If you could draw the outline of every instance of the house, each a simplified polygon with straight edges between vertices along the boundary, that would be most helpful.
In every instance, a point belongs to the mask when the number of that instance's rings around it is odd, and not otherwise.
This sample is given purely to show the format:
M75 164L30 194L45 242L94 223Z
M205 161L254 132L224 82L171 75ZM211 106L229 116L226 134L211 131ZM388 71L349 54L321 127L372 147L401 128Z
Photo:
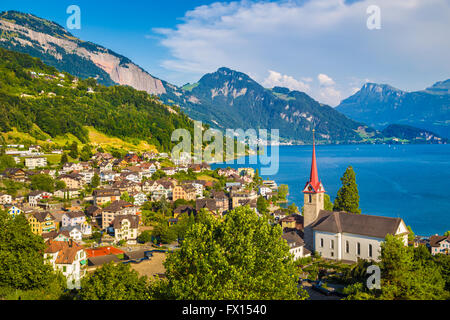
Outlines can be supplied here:
M216 205L216 201L213 199L207 198L203 198L205 199L196 199L196 211L198 212L203 209L214 214L214 215L218 214L218 211Z
M141 162L141 160L137 154L133 153L131 153L127 154L124 158L124 160L128 162L129 163L136 163Z
M193 172L198 173L205 170L211 170L210 165L204 162L203 163L197 164L191 164L188 166Z
M37 168L47 167L47 158L45 157L31 157L29 158L25 158L25 166L29 169L33 170Z
M19 168L6 168L3 172L3 177L9 179L13 180L17 182L25 182L27 179L27 175L25 171Z
M197 197L201 197L203 196L204 186L204 182L201 180L193 180L191 181L184 181L183 184L190 184L194 187L196 191L196 195Z
M273 190L276 190L278 187L276 182L272 180L263 180L263 185Z
M28 197L28 201L30 206L35 207L37 206L39 201L44 199L48 199L52 197L52 193L48 193L50 192L36 190L29 193Z
M60 231L61 233L64 232L64 236L67 237L68 235L69 239L72 239L76 241L82 241L83 234L81 230L80 226L76 225L78 226L71 226L61 227Z
M99 206L100 206L109 202L113 202L120 199L121 193L119 189L98 189L93 191L93 195L94 205Z
M158 154L154 152L146 152L142 153L142 158L146 160L156 159L158 156Z
M121 180L113 183L112 187L121 191L121 193L125 192L132 193L139 192L143 189L142 188L140 183L127 180Z
M94 217L101 216L102 210L101 208L95 205L90 205L92 206L87 207L85 211L85 212L87 216Z
M177 170L175 169L177 168L171 167L166 167L161 169L166 175L170 176L175 174Z
M86 217L84 213L80 211L71 211L63 214L61 223L62 227L66 227L80 225L86 222Z
M121 215L116 217L112 223L114 229L114 233L115 241L118 242L124 240L129 244L136 244L136 239L138 235L139 216L131 214L132 215Z
M104 162L100 163L99 168L100 172L108 172L112 171L113 167L113 166L112 162L108 161L102 161Z
M260 195L266 198L267 200L267 195L272 193L272 189L266 186L261 186L259 189L259 195Z
M46 248L44 252L44 260L48 263L52 265L54 270L61 271L67 280L67 285L68 289L80 289L80 282L85 273L85 268L87 264L87 259L85 251L82 247L72 240L67 241L58 241L48 240L46 243Z
M190 205L180 205L175 209L173 213L174 213L174 218L177 218L182 215L186 213L186 214L190 216L191 214L195 214L196 212L194 208Z
M298 230L303 232L304 228L303 227L304 220L302 215L298 214L292 214L288 216L282 216L284 217L279 220L280 225L281 223L282 230L288 229L289 230Z
M11 204L12 202L12 196L8 194L2 193L0 191L0 204L4 205L5 204Z
M158 183L156 181L152 180L145 180L141 185L142 191L146 193L150 193L156 190L158 186Z
M446 236L444 236L434 235L430 237L429 242L429 247L432 255L440 254L444 254L449 255L450 253L450 235Z
M30 214L27 219L30 225L31 229L31 230L34 234L41 235L42 233L46 233L57 230L56 226L55 219L49 212L36 212L31 214Z
M85 170L78 173L82 176L83 182L83 184L90 184L92 182L92 178L93 178L96 172L97 171L91 170Z
M236 169L228 168L221 168L217 171L219 175L223 176L228 177L234 174L238 174L238 171Z
M351 261L355 262L359 259L379 261L379 256L381 245L387 234L391 234L400 238L406 247L408 240L408 230L404 222L401 218L395 218L361 214L353 214L345 212L333 212L324 210L324 196L325 190L318 176L315 147L315 143L313 143L313 148L312 161L309 180L307 181L303 190L304 196L304 239L306 248L311 251L315 251L323 257L327 259Z
M122 172L120 175L120 179L124 179L132 182L139 183L140 183L142 179L140 175L140 172Z
M80 190L78 189L62 189L54 192L53 195L54 197L62 199L74 199L80 196Z
M59 230L61 231L53 231L46 233L44 233L41 235L44 240L44 242L47 242L48 240L59 241L64 241L68 242L71 238L69 232Z
M237 207L243 205L239 203L242 203L244 199L244 201L251 200L256 200L257 198L257 194L253 190L251 191L242 191L234 192L232 191L230 195L231 195L231 199L232 207L233 209Z
M79 163L76 163L68 162L64 164L60 172L61 173L65 174L68 173L75 171L75 172L79 172L83 170L83 166Z
M175 201L179 199L183 199L188 201L197 199L196 198L196 188L191 184L187 184L183 185L174 186L172 196L172 200Z
M148 201L147 195L146 194L141 192L136 192L138 193L131 193L130 196L132 196L134 200L134 204L138 206L142 206L144 203Z
M175 183L169 180L161 179L156 181L156 188L154 185L154 190L152 191L151 196L152 201L157 201L164 197L167 199L171 199L173 196L173 190L175 186Z
M282 236L283 239L286 240L289 246L289 251L293 256L294 260L296 260L300 258L309 256L312 254L311 253L308 249L304 248L304 241L296 231L289 231L291 232L284 233Z
M102 183L105 182L110 182L118 180L121 174L111 170L107 170L109 171L101 171L99 176Z
M239 168L237 169L238 175L244 176L242 175L247 175L253 178L255 174L255 169L247 167L248 168Z
M68 174L64 174L59 176L57 179L64 182L66 184L66 188L71 189L81 189L84 184L84 181L83 176L77 173L70 173Z
M216 207L219 213L222 214L227 211L229 210L229 204L230 200L226 194L222 191L212 191L211 194L211 198L215 200L216 204Z
M24 211L18 207L14 205L10 205L12 206L5 206L5 209L9 215L13 217L13 218L19 215Z
M111 225L111 224L116 217L122 215L136 215L137 213L137 207L130 203L122 200L117 200L113 202L109 205L110 206L105 207L102 212L102 228L104 229Z

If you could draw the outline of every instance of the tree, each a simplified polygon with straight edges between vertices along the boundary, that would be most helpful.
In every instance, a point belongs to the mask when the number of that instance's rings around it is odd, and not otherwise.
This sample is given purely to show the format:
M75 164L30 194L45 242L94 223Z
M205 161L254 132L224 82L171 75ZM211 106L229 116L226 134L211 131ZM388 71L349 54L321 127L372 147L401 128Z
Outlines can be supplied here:
M342 186L339 190L336 198L334 204L333 211L346 211L351 213L360 214L362 209L359 209L359 195L355 175L353 169L350 165L346 170L342 178L341 177Z
M329 195L324 193L324 210L333 211L333 203L332 203Z
M450 236L450 229L448 232L447 230L444 234L444 236L448 236L446 237Z
M61 158L60 163L62 165L63 165L68 162L68 158L67 153L64 152Z
M112 263L108 263L97 269L91 274L87 274L82 280L79 296L81 300L143 300L149 298L147 287L147 276L140 277L137 271L131 269L130 265L120 263L116 265Z
M89 161L91 158L93 154L92 151L92 147L89 145L84 145L81 151L80 156L80 160L83 161Z
M268 202L263 196L259 196L257 200L257 209L260 214L264 214L268 212Z
M96 173L95 173L91 181L91 184L93 188L97 188L100 184L100 178L98 174Z
M270 225L267 219L258 217L256 213L248 207L238 207L227 214L224 219L217 219L210 215L206 215L190 227L185 236L180 249L173 252L168 256L165 265L167 279L153 282L151 288L152 296L158 299L298 299L304 299L308 296L304 289L297 289L298 271L289 252L289 245L281 238L282 232L280 225Z
M60 180L56 180L55 185L55 189L58 190L62 190L66 188L66 183L64 181Z
M13 157L9 155L3 154L4 155L0 155L0 171L2 171L6 169L7 168L11 168L16 167L16 163Z
M371 291L367 289L364 282L357 283L350 287L346 292L351 294L347 299L370 299L393 300L424 300L445 299L449 299L449 293L445 291L445 287L446 283L441 274L442 270L435 263L425 247L415 249L404 245L403 240L395 236L388 234L381 246L381 261L379 264L381 271L381 289Z
M278 187L278 200L286 200L287 194L288 196L289 190L288 185L282 184Z
M289 215L290 214L297 214L299 212L298 207L294 204L296 203L293 203L289 205L287 209Z
M70 151L69 153L70 157L74 158L72 159L77 159L78 157L78 144L75 140L70 147Z
M409 230L408 238L408 242L412 243L413 241L414 243L415 236L414 232L412 230L411 226L407 226L408 232Z
M3 211L0 211L0 282L2 287L7 287L22 290L44 289L50 286L55 289L56 295L61 294L65 287L65 278L60 274L55 273L50 265L44 262L43 252L45 248L44 242L41 236L33 234L27 220L23 214L19 215L13 218Z
M38 175L33 175L31 178L30 188L33 190L38 190L50 192L54 192L55 186L54 180L51 176L44 174L36 174Z
M120 197L121 200L128 202L133 203L134 201L133 197L130 196L126 190L125 193L124 191Z
M152 234L150 230L145 230L147 231L144 231L137 237L137 241L140 243L144 243L151 242L152 238Z

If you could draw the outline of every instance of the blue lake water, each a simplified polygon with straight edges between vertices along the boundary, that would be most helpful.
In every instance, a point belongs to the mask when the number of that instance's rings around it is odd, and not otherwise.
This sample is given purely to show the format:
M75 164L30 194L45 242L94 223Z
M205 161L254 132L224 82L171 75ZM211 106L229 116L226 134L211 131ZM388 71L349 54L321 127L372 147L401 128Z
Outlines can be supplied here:
M348 165L353 166L359 191L361 213L403 218L406 224L411 226L415 234L424 235L441 234L450 229L450 145L328 145L316 147L319 178L333 201L341 184L340 179ZM303 205L303 195L301 191L309 177L312 146L279 146L279 169L276 175L262 177L275 180L279 184L288 184L290 192L288 200L300 207ZM211 168L224 167L249 167L260 168L260 165L250 165L247 157L246 165L238 164L227 165L223 164L214 164Z

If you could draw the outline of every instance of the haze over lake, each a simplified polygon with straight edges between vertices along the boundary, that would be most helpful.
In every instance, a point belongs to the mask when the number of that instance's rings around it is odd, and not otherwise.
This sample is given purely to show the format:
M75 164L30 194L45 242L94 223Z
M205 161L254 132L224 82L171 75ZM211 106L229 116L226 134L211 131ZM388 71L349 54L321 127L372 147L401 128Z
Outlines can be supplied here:
M450 229L450 145L328 145L324 146L318 145L316 149L319 176L328 194L334 199L341 184L340 179L349 164L354 168L360 196L360 206L362 213L403 218L406 224L411 226L415 234L424 235L441 234ZM288 184L290 192L289 203L294 202L300 208L303 204L303 196L301 192L309 176L312 146L279 146L280 158L279 170L276 175L263 177L275 180L279 184ZM213 164L212 168L229 166L224 164ZM250 160L246 159L247 166L258 168L260 165L248 165ZM244 165L234 164L229 167L243 167Z

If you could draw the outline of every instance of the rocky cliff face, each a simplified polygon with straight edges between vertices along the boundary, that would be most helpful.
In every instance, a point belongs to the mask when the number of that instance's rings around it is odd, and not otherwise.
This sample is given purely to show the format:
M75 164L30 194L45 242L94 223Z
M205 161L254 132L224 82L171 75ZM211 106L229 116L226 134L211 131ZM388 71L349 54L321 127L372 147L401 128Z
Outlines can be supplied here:
M157 79L129 60L101 46L88 42L84 42L70 34L57 24L31 15L14 12L0 13L0 46L30 54L59 69L81 77L95 77L102 83L110 85L111 84L129 85L135 89L158 95L167 93L161 80Z

